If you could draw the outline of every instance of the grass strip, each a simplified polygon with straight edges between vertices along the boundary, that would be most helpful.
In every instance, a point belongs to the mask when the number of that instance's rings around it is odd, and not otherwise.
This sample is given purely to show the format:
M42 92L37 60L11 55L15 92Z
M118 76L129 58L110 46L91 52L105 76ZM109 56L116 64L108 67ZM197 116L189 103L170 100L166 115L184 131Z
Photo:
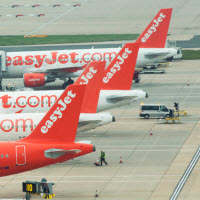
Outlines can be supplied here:
M200 50L182 50L183 57L181 58L184 60L199 60L200 58Z
M71 43L90 42L94 42L113 41L132 40L136 40L139 35L140 34L95 34L93 35L49 35L48 37L40 38L23 38L25 37L21 35L19 36L0 36L0 46L5 46L24 45L33 45L48 44L52 44Z

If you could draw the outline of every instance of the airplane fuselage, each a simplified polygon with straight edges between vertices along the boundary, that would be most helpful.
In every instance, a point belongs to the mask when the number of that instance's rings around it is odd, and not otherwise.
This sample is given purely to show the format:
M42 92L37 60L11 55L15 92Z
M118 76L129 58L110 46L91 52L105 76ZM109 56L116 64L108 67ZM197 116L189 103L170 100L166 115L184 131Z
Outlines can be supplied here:
M63 90L53 90L51 91L37 91L15 92L0 92L0 113L2 114L21 113L33 113L37 112L41 113L43 112L47 112L52 105L54 104L61 94L62 94ZM97 108L97 112L103 111L109 109L127 104L128 102L132 102L132 101L144 98L147 96L147 93L141 90L102 90L101 89Z
M36 127L45 115L47 113L20 113L18 114L12 114L0 115L0 141L14 141L27 137ZM77 132L82 132L87 131L106 124L113 122L115 119L110 113L81 113L79 118L79 122Z
M106 61L107 65L111 62L121 49L122 48L109 48L105 49L95 49L73 50L46 51L19 52L8 52L6 57L6 61L7 71L4 75L4 78L22 78L24 73L48 73L55 72L59 73L54 77L60 78L67 77L76 77L80 75L82 71L80 68L85 65L91 61L95 61L104 60ZM139 51L136 66L137 67L152 63L171 57L177 53L175 49L169 48L140 48ZM158 56L157 53L163 53L163 55ZM149 56L149 53L156 55L154 56ZM74 68L68 70L67 68Z
M59 143L59 144L52 142L45 143L45 142L34 142L30 143L17 141L15 142L0 142L0 158L1 162L0 169L0 177L18 173L27 171L54 164L59 162L63 162L92 152L95 150L94 146L89 144L75 143ZM76 149L77 153L74 152L61 154L58 158L49 158L48 153L51 149L55 149L68 151Z

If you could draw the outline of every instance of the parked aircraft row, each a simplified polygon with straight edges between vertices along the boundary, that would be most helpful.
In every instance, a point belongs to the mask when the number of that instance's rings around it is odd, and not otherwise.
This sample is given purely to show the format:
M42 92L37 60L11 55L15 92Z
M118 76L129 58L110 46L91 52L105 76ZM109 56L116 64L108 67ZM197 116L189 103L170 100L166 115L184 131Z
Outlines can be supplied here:
M103 48L99 49L93 49L71 50L45 51L21 52L1 52L1 59L2 67L1 65L2 78L24 78L24 85L27 87L36 87L45 85L46 83L53 82L58 78L64 81L63 88L66 88L69 84L73 84L75 82L70 77L78 77L89 62L94 61L106 61L107 65L111 62L121 49L121 48ZM161 9L158 13L153 19L144 31L139 37L136 42L140 42L140 47L136 65L138 67L157 62L161 60L173 58L177 53L177 49L171 48L164 48L165 46L168 30L172 12L172 8L168 9ZM0 87L1 90L1 84Z
M3 176L21 172L64 161L93 151L94 147L89 144L74 142L77 130L84 131L114 121L114 117L108 113L96 113L98 105L100 111L129 103L137 99L144 98L147 92L131 90L132 80L135 68L139 47L139 43L127 43L121 50L105 70L105 61L98 61L89 63L84 71L74 85L70 86L61 94L54 96L58 99L48 112L49 107L38 103L37 109L24 102L22 113L31 109L32 113L5 114L0 116L1 124L0 135L1 139L9 140L8 142L0 142L0 150L2 157L2 169L0 172L0 176ZM18 92L14 92L5 94L10 97L6 105L12 106L6 109L11 112L11 107L16 109L16 104L12 104L10 100L14 97L13 99L18 99ZM35 91L33 95L37 98L43 94L39 91ZM48 113L33 113L41 109ZM19 137L24 139L13 142L10 141L18 139ZM87 87L77 87L77 86L87 85ZM27 99L25 91L23 98ZM40 157L40 163L37 162ZM101 98L98 97L102 94Z
M116 107L124 105L143 98L148 97L147 93L141 90L131 90L132 79L135 69L135 65L139 47L139 43L127 43L121 50L119 53L106 69L105 68L106 61L98 61L89 63L81 75L74 84L86 84L88 85L86 89L79 121L78 131L84 131L115 121L115 118L109 113L95 113L97 112L104 111ZM1 99L0 104L0 112L6 114L0 116L0 135L3 140L15 140L27 136L36 126L44 116L43 112L47 112L49 109L56 101L62 93L62 91L52 90L48 91L14 92L0 92ZM16 115L12 113L18 113ZM32 113L30 114L26 114L24 113Z
M60 78L64 79L73 75L82 73L73 85L68 86L64 91L48 91L0 92L0 113L6 115L0 115L0 156L1 161L0 176L5 176L31 170L69 160L95 151L95 147L89 141L75 142L76 134L79 131L89 130L108 123L116 121L114 117L111 113L102 113L99 111L103 111L116 107L125 105L142 98L149 97L145 91L131 89L135 66L140 62L139 59L142 54L142 62L147 62L166 57L173 56L171 49L164 49L172 9L161 9L135 43L127 43L121 49L87 50L82 50L78 53L71 51L66 54L66 51L52 52L46 52L46 54L36 52L28 56L24 51L21 55L7 55L7 69L8 74L15 74L15 77L21 77L24 73L25 85L30 86L40 86L45 84L45 79L48 83L48 76L52 76L52 80L56 78ZM100 58L95 60L94 52ZM90 56L88 60L83 55ZM75 61L76 56L81 59ZM31 78L26 78L28 73ZM111 55L106 58L106 54Z

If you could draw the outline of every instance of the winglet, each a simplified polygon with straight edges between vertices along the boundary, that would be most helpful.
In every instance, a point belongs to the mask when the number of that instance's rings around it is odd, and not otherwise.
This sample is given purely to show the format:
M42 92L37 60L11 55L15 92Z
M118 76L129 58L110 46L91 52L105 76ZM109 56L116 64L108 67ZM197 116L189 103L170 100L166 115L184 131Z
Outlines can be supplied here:
M103 83L101 89L104 90L129 90L131 89L132 81L135 69L136 62L139 48L139 43L128 43L124 45L124 46L106 69L104 72L103 79Z
M76 133L78 125L79 117L83 100L85 88L87 86L83 85L69 85L56 102L50 109L38 125L32 132L29 136L21 140L18 141L21 142L38 142L36 143L45 142L73 142L75 141Z
M170 21L172 12L172 8L167 8L165 9L161 9L153 19L144 31L138 38L136 41L136 42L140 42L140 48L164 48L165 46L166 41L168 32L169 26Z
M81 113L96 113L99 97L102 81L103 73L105 68L106 62L107 61L93 61L95 62L90 62L86 68L76 81L75 84L87 84L87 86L85 90L85 93L81 111Z

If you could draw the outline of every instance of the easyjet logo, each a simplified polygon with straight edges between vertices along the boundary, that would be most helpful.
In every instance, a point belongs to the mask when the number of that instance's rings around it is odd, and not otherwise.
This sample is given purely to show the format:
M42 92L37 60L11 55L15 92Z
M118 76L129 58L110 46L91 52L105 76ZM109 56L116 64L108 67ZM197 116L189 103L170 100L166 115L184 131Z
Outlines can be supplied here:
M157 31L157 26L158 28L160 24L166 16L167 15L165 15L162 13L160 13L160 16L156 19L153 20L153 24L152 25L149 29L144 35L145 36L141 38L141 40L144 44L152 34Z
M42 79L34 78L32 79L27 80L30 82L40 81Z
M45 133L49 132L48 131L54 124L57 120L62 118L63 116L63 112L72 101L72 99L76 97L76 96L75 92L73 95L72 91L68 91L67 95L64 99L60 99L58 102L58 107L53 111L53 115L52 113L49 118L45 123L45 125L41 127L41 132L45 134Z
M97 70L93 70L95 69L92 67L90 67L89 70L89 72L85 74L84 74L79 78L81 79L79 83L77 84L88 84L89 80L92 79L94 74L96 74Z
M97 61L106 60L110 62L111 62L112 58L113 58L118 54L115 52L106 52L98 53L100 52L79 54L77 52L73 52L69 54L59 54L59 52L51 52L47 55L48 54L38 55L28 55L24 57L22 56L13 56L15 57L7 56L6 59L6 66L10 66L11 64L14 66L20 66L24 65L28 66L32 66L36 68L39 68L44 64L52 65L57 64L65 64L70 63L75 64L84 63L82 64L88 63L92 61Z
M123 55L118 55L116 59L116 61L110 69L110 70L103 79L104 84L105 83L108 83L109 81L113 76L116 72L121 70L121 66L128 57L132 52L132 50L130 50L127 48L126 47L124 53L121 54Z

